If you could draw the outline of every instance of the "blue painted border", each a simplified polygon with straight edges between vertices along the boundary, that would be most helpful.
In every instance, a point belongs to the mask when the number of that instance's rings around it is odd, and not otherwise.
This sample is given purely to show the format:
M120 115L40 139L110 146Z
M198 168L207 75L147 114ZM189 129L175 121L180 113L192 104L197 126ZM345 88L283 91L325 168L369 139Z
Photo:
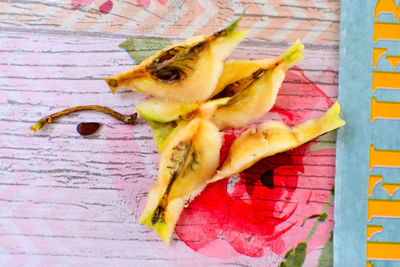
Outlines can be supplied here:
M337 143L335 193L335 202L334 255L334 266L340 267L349 266L365 266L366 250L365 238L366 234L365 224L367 219L366 212L367 192L369 169L369 142L371 135L369 128L370 111L371 85L372 49L373 41L373 19L374 1L356 0L346 0L341 2L340 44L339 77L339 101L342 106L342 116L346 121L346 126L338 130Z
M341 5L339 85L339 101L342 106L342 116L347 122L346 126L338 130L336 166L334 247L334 266L340 267L353 266L366 266L366 228L367 222L368 178L370 174L382 174L385 182L400 181L400 169L392 168L375 168L370 172L369 167L369 144L375 144L376 149L400 149L400 120L377 120L373 123L370 122L370 102L372 96L383 100L400 101L400 91L395 90L378 90L374 94L371 89L372 79L372 59L373 47L389 47L388 51L400 51L399 42L393 41L378 41L377 45L373 41L373 34L374 12L377 0L342 0ZM400 225L400 219L391 219L393 224L384 226L383 232L373 237L373 241L389 241L400 242L399 229L394 236L393 230L397 229L396 225ZM400 261L372 261L374 267L400 266ZM387 198L385 192L377 188L374 192L374 198ZM393 21L393 17L389 14L383 14L378 21ZM383 224L386 218L374 218L368 224ZM378 65L378 70L384 70L389 66L381 60ZM393 199L400 199L399 194L394 194ZM394 52L399 56L399 52Z

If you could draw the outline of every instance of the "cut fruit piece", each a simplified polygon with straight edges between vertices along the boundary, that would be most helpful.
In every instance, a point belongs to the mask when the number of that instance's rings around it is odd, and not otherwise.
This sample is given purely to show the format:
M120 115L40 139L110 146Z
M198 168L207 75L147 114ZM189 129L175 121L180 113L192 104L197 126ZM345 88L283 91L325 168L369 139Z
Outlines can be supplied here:
M181 101L191 102L200 101L208 99L214 90L223 68L223 61L246 35L246 30L238 31L234 31L237 26L237 21L230 26L212 35L193 37L186 41L167 47L141 63L141 64L130 70L105 79L111 90L114 92L122 86L138 90L144 93L163 98Z
M286 71L304 56L302 50L304 46L297 40L282 56L274 60L267 60L261 61L229 63L226 65L227 70L223 72L223 76L220 79L219 85L214 93L219 93L213 98L224 97L231 97L230 101L225 105L217 109L213 117L212 121L221 129L242 127L258 120L273 107L280 87L284 79ZM247 68L241 73L242 66ZM238 77L235 81L234 77Z
M191 120L197 116L204 116L208 117L212 115L216 108L227 103L230 98L219 98L219 99L207 101L207 102L202 104L196 103L196 109L190 111L184 114L178 115L179 118L175 120L167 122L163 122L155 121L149 117L156 118L158 117L156 115L152 116L142 116L149 124L151 126L153 133L153 138L157 147L158 151L161 153L165 148L171 140L173 136ZM142 115L139 110L138 112L141 116ZM151 114L151 111L147 112ZM209 114L206 116L205 114Z
M246 131L235 140L231 147L228 155L222 166L209 182L214 182L229 177L242 171L248 168L263 158L295 148L325 133L338 128L344 125L345 121L341 119L339 115L340 111L340 105L336 101L321 118L313 120L309 120L296 126L291 128L279 121L271 121L263 123L256 128L251 128Z
M176 223L188 199L191 199L203 190L207 183L207 181L215 172L218 166L220 148L222 144L222 135L216 126L209 121L209 117L213 107L207 106L202 110L200 110L200 116L192 120L175 134L161 155L159 167L159 173L156 184L150 189L147 202L141 217L139 223L144 224L153 229L168 244Z
M172 137L182 126L183 125L180 120L176 121L173 121L165 123L161 123L156 121L150 120L146 120L151 127L152 129L153 135L153 139L156 145L159 152L160 153L164 150L166 146L170 141Z
M213 98L219 98L217 95L222 91L229 85L234 83L242 79L250 76L256 71L262 68L266 69L273 64L277 62L278 59L275 58L269 59L270 58L262 60L255 60L251 61L247 60L230 60L225 63L223 67L223 71L222 72L215 90L212 95ZM226 91L224 95L229 94Z
M134 107L140 115L142 117L147 121L150 120L163 123L174 121L180 119L182 115L186 114L191 111L197 108L198 103L194 102L181 102L170 100L171 101L156 97L151 97L142 101Z

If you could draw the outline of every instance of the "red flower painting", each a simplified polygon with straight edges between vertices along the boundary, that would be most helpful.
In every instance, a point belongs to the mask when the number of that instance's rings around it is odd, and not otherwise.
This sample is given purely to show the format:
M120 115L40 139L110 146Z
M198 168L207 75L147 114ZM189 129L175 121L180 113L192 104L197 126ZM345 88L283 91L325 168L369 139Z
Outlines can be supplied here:
M317 151L310 151L311 142L296 149L270 157L264 159L240 174L237 178L226 179L210 184L183 212L175 229L178 236L192 249L206 255L216 257L226 257L233 256L238 253L254 257L262 257L267 250L282 257L288 249L294 247L300 242L305 240L313 224L303 220L320 211L329 197L333 182L329 177L333 177L334 167L334 149L328 149ZM305 77L300 69L296 68L287 73L286 79L281 89L275 106L268 117L272 119L279 119L290 125L295 125L307 119L318 117L334 102ZM327 221L320 226L315 238L311 239L308 245L309 251L322 246L328 240L333 224ZM225 137L224 145L221 151L221 158L225 157L236 135L227 133Z
M71 9L74 10L78 10L79 8L88 6L95 0L71 0ZM106 14L110 13L113 7L113 2L114 1L108 0L106 1L98 7L99 10L101 14Z

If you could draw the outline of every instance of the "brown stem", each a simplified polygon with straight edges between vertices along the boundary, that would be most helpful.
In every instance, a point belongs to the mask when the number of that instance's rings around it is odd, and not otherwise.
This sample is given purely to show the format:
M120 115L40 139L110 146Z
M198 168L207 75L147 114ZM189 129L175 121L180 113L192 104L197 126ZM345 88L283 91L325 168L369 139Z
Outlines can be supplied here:
M137 118L137 113L136 113L129 115L123 115L109 108L101 106L93 105L88 105L86 106L80 106L69 108L53 114L45 117L40 120L34 125L30 127L30 129L36 132L47 124L49 124L58 119L64 116L78 111L93 110L106 114L115 118L116 119L128 124L134 124Z

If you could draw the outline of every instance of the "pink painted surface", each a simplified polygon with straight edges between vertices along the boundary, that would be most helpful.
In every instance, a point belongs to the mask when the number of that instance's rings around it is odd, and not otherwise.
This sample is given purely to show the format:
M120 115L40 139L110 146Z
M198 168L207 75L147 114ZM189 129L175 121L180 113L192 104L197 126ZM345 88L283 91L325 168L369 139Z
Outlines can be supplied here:
M183 0L135 0L113 1L113 10L106 19L98 8L107 0L84 0L54 1L41 1L3 1L0 9L10 15L0 16L0 21L4 26L24 28L89 31L123 34L154 34L173 37L189 37L195 34L206 34L218 30L234 18L246 13L242 21L242 27L250 30L250 37L254 40L269 40L275 42L293 42L299 37L305 42L313 44L338 45L339 39L340 0L313 0L289 1L283 4L282 0L247 1L237 0L193 0L189 1ZM20 11L28 9L27 13Z
M80 8L83 7L90 5L94 0L71 0L71 6L72 10L75 10Z
M126 265L151 266L168 263L168 266L212 266L241 264L245 266L278 266L285 251L304 238L315 220L309 220L301 227L303 218L319 212L327 199L334 180L334 150L309 151L310 144L283 155L263 161L258 167L233 178L210 185L184 212L171 245L167 246L152 232L136 222L144 205L148 188L152 185L157 174L158 155L151 137L151 130L141 118L135 126L124 125L106 116L88 112L66 117L35 134L28 129L39 118L67 107L85 104L105 105L127 114L134 110L134 106L144 96L126 90L112 96L101 78L125 70L133 65L127 53L117 48L124 38L100 33L30 31L21 27L20 31L0 30L0 162L0 266L52 266L56 265L105 266ZM308 80L297 70L293 70L287 77L276 105L268 118L280 119L290 124L323 114L337 94L337 46L306 45L307 58L299 64ZM134 29L141 33L162 27L150 27L150 22L165 23L162 16L156 20L145 11L123 9L118 1L71 1L76 10L37 7L64 22L60 29L80 30L101 25L112 28L106 16L134 11L148 23L150 30L142 26ZM262 41L254 43L245 42L233 54L233 58L258 58L280 54L287 46ZM304 266L316 266L320 248L329 236L333 224L332 207L328 210L328 220L320 226L310 242L310 255ZM83 121L100 121L105 124L94 136L83 137L76 133L76 125ZM275 169L275 189L260 186L258 175L271 167ZM166 17L172 1L148 1L150 11L155 9ZM85 12L103 12L101 21L82 23ZM198 21L200 28L191 26L190 31L203 31L218 27L219 21L214 24ZM178 19L167 31L185 33ZM187 14L193 21L202 13L197 11ZM257 22L244 21L257 30ZM200 9L201 4L184 3ZM112 20L117 26L119 17ZM260 10L253 6L253 11Z

